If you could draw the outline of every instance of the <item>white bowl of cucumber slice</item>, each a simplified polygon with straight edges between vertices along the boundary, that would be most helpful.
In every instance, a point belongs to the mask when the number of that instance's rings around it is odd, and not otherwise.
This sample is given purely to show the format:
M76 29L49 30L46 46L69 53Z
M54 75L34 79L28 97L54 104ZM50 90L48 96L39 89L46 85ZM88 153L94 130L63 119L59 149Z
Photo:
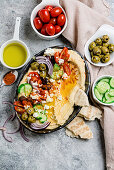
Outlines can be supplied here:
M105 75L103 76L102 76L97 79L96 80L93 84L92 88L92 92L94 100L98 103L103 105L110 106L110 105L114 106L114 77L110 75Z

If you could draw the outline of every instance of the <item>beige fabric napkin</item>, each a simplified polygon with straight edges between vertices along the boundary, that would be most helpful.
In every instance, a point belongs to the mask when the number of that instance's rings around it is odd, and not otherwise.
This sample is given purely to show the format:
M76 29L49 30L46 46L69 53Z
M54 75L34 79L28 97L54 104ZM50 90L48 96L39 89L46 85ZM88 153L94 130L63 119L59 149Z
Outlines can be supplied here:
M64 8L67 14L68 20L68 25L65 31L64 30L63 36L67 38L76 48L80 53L84 55L84 46L86 42L96 31L100 26L104 24L108 24L114 26L114 23L107 19L106 16L108 16L109 12L109 8L105 1L103 0L61 0L61 4ZM114 107L103 107L104 112L103 121L104 134L106 153L106 159L107 169L110 170L114 170ZM91 77L92 83L98 76L107 74L112 75L114 76L114 63L110 65L109 66L100 68L89 64L89 66L91 74Z

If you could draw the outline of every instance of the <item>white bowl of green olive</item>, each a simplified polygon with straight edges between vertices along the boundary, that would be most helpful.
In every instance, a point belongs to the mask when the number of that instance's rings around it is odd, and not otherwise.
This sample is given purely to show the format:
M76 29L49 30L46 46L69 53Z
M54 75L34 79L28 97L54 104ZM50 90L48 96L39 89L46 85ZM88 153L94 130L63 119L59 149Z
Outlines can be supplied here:
M111 64L114 60L114 27L104 24L106 25L102 25L96 32L87 42L85 46L85 55L88 61L92 64L96 66L101 66L99 67L105 66Z

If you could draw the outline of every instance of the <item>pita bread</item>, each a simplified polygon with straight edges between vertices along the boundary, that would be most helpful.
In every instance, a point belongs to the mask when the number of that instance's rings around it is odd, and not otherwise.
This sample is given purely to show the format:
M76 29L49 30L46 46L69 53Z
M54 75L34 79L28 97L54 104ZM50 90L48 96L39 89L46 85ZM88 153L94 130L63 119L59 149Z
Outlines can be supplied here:
M79 116L83 117L87 120L95 120L95 118L100 119L102 116L102 111L96 107L91 105L88 106L90 107L82 107L82 108L79 113Z
M82 89L78 89L75 95L74 100L75 105L82 106L89 106L88 96L86 94Z
M74 119L71 123L66 126L67 129L73 133L73 134L67 132L69 131L65 132L69 134L67 135L71 135L72 138L75 134L75 137L79 136L81 138L85 139L89 139L93 138L93 135L91 130L88 125L86 125L83 119L83 118L77 116L75 119L74 117Z

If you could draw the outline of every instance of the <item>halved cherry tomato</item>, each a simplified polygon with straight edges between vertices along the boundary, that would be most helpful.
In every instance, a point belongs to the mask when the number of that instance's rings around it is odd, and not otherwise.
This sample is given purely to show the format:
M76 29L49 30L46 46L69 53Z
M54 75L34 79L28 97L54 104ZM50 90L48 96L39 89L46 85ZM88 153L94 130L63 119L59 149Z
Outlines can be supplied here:
M59 26L63 26L65 23L66 19L64 14L60 14L57 19L57 23Z
M48 35L46 31L46 28L47 24L44 24L41 30L41 34L46 35Z
M49 5L48 5L44 8L46 9L50 12L53 8L53 6Z
M22 103L24 106L28 106L32 107L32 103L29 101L26 100L22 101Z
M27 75L30 77L34 76L40 78L39 74L36 72L31 72Z
M60 7L57 7L53 8L50 12L50 13L52 17L56 17L60 15L62 13L62 9Z
M63 68L65 73L69 76L71 74L70 65L69 67L68 63L64 63Z
M35 82L39 80L39 78L35 76L32 76L30 80L33 82Z
M60 58L66 60L64 61L68 61L68 60L70 56L68 53L68 48L66 47L64 47L60 54Z
M39 16L42 22L47 23L50 21L50 15L48 10L47 9L43 9L39 11Z
M47 24L46 28L46 32L49 33L47 34L51 36L55 34L55 27L51 24Z
M49 24L57 25L56 24L56 18L51 18Z
M15 105L17 106L14 106L15 111L17 111L19 113L24 113L25 112L25 108L24 110L23 106L20 101L15 101L14 104Z
M56 34L60 32L61 31L61 27L59 25L55 25L55 32Z
M42 9L40 9L37 14L38 17L39 15L39 14Z
M59 58L60 60L59 53L60 52L56 52L54 55L55 62L58 64L59 64Z
M42 27L43 26L42 22L39 17L36 17L33 22L34 22L34 25L37 30L40 30Z

